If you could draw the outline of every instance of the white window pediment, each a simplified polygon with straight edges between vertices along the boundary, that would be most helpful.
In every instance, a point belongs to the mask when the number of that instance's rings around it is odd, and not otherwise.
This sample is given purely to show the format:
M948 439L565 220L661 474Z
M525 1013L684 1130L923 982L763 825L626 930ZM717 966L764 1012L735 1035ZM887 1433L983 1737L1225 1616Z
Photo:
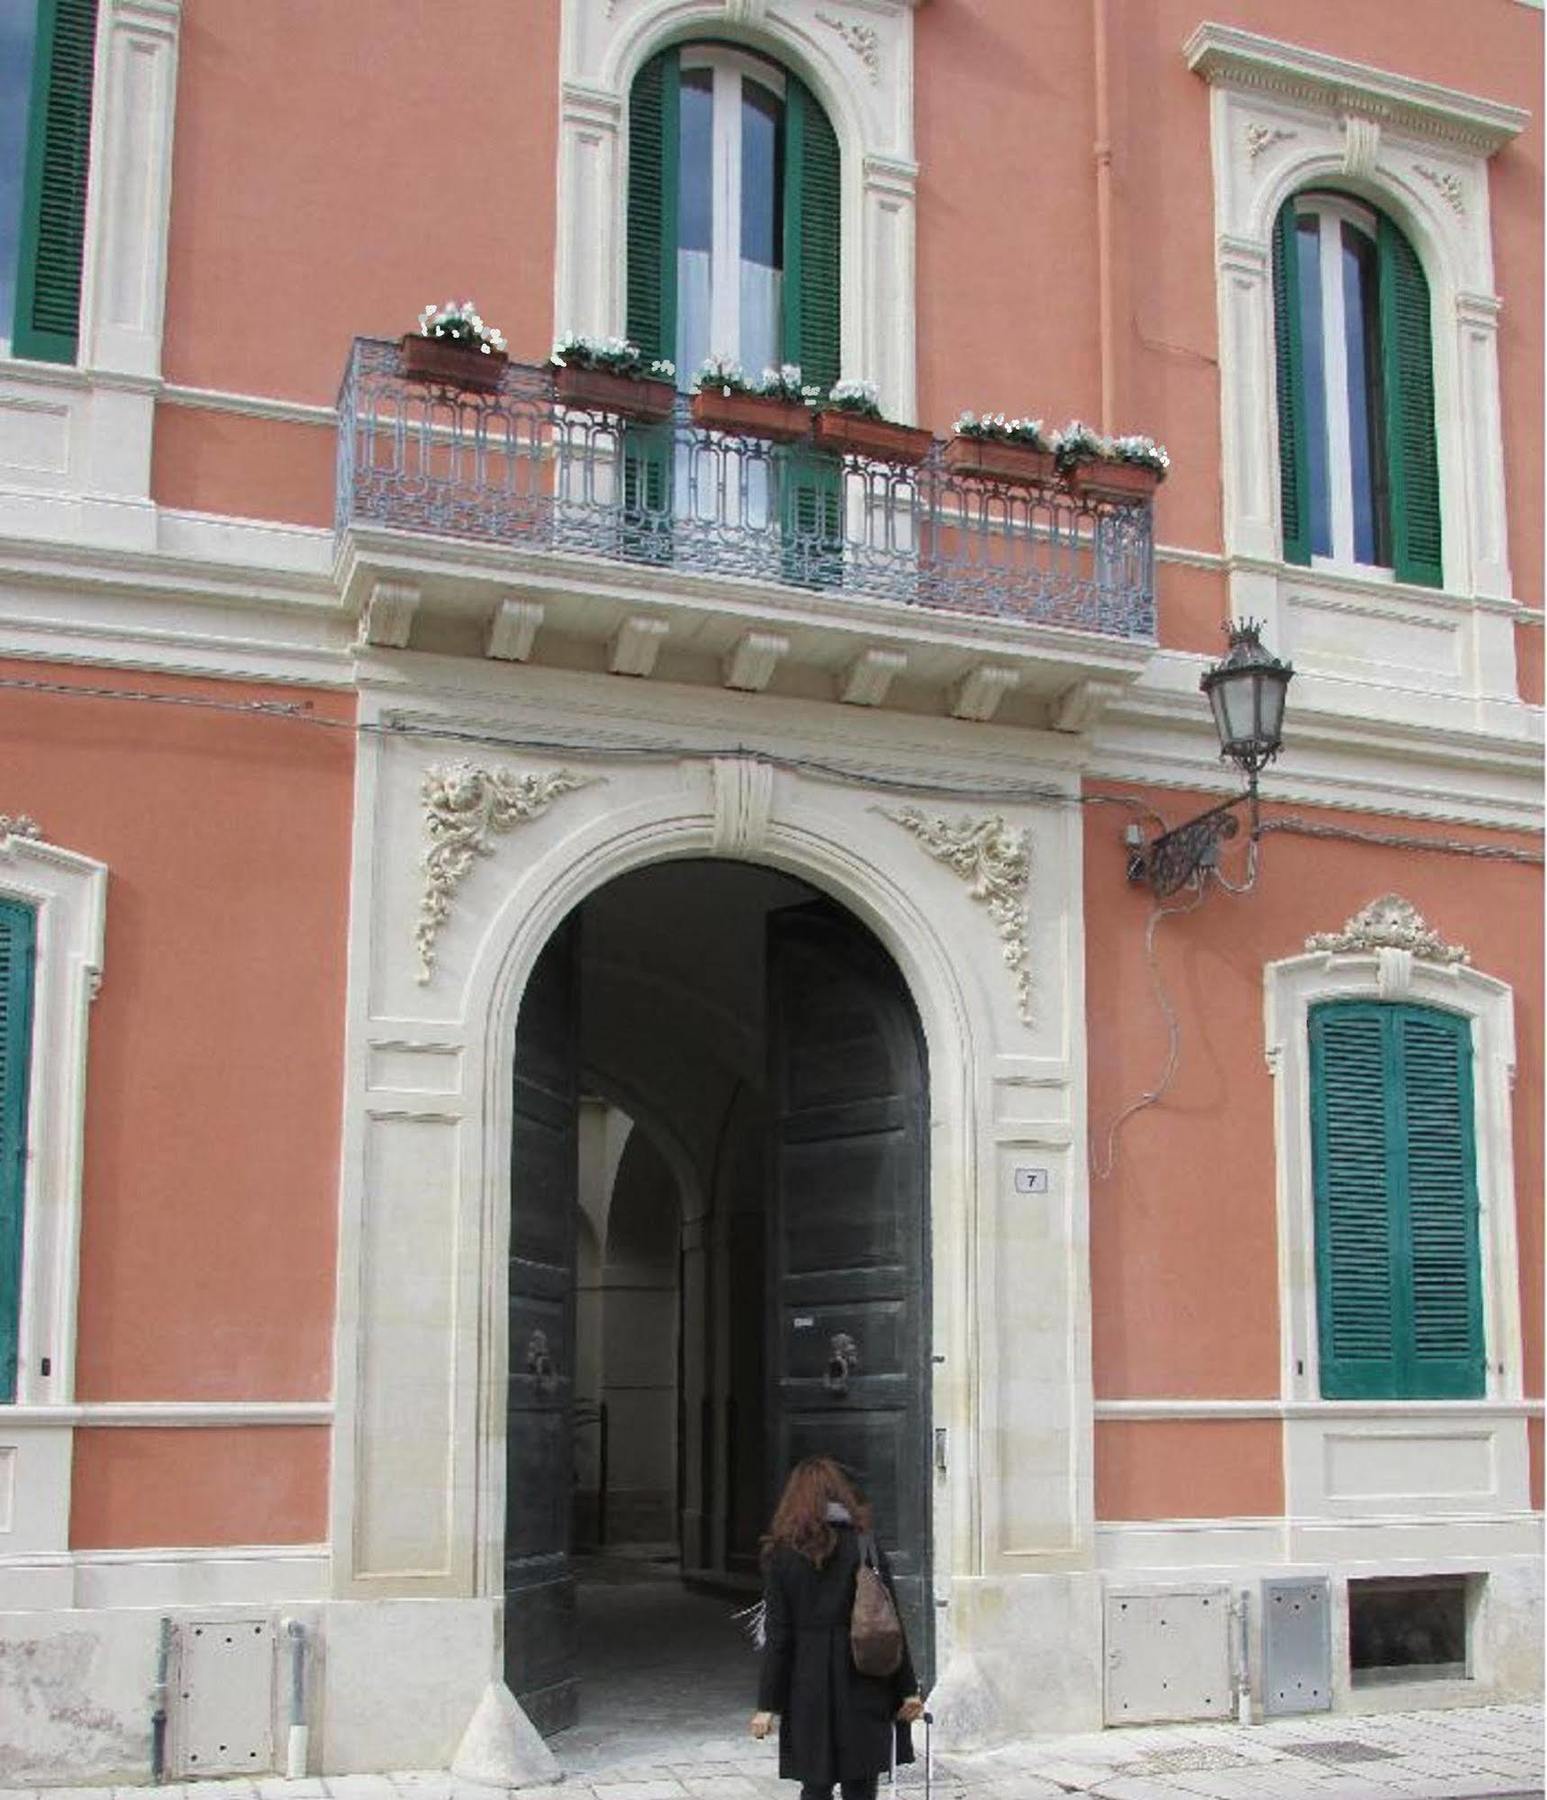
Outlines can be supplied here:
M609 335L624 332L628 97L633 77L649 56L666 45L708 38L743 43L799 73L822 104L838 137L842 162L842 363L845 377L876 381L886 416L909 422L915 417L914 318L913 0L868 0L863 10L830 0L702 0L564 0L561 39L561 86L555 329Z
M1507 535L1488 161L1524 127L1528 115L1516 108L1223 25L1204 23L1182 47L1190 67L1210 83L1221 376L1225 532L1233 614L1262 616L1305 676L1428 689L1467 699L1515 703L1514 622ZM1430 285L1444 589L1394 583L1388 570L1293 566L1284 561L1280 510L1271 235L1280 209L1292 196L1314 189L1339 190L1387 213L1410 241Z

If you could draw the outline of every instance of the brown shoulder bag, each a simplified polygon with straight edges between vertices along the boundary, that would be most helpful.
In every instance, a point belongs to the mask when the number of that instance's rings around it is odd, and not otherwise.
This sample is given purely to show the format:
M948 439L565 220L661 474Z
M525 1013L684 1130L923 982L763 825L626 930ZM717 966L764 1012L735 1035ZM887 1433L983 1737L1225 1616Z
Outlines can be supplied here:
M893 1675L901 1665L904 1646L903 1631L893 1598L879 1571L879 1561L874 1537L864 1533L859 1540L860 1557L850 1627L851 1654L856 1668L862 1675L883 1678Z

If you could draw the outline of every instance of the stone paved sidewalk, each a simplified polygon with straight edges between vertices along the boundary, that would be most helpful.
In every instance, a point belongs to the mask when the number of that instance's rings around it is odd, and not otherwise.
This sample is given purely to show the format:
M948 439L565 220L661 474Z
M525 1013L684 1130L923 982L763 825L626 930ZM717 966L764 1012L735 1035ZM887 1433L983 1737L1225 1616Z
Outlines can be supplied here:
M986 1754L937 1756L933 1788L938 1800L1042 1800L1071 1795L1103 1800L1514 1800L1543 1796L1543 1715L1540 1705L1512 1705L1361 1716L1324 1715L1243 1727L1231 1724L1134 1728L1022 1743ZM777 1779L774 1746L718 1738L674 1744L668 1761L584 1770L553 1786L521 1790L522 1800L794 1800L797 1789ZM436 1771L318 1778L214 1781L164 1788L0 1790L0 1800L182 1800L494 1800L498 1792ZM899 1800L923 1800L924 1770L917 1764L898 1778Z

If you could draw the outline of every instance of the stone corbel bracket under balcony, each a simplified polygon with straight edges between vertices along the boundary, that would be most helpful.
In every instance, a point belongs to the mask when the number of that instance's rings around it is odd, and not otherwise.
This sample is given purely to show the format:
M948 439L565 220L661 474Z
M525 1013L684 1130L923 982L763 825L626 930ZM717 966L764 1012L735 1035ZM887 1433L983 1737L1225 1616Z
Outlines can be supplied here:
M1028 621L966 615L847 593L571 558L558 554L353 526L340 536L336 568L345 612L357 621L357 647L548 665L671 682L1021 725L1079 731L1094 712L1138 679L1154 655L1154 645Z

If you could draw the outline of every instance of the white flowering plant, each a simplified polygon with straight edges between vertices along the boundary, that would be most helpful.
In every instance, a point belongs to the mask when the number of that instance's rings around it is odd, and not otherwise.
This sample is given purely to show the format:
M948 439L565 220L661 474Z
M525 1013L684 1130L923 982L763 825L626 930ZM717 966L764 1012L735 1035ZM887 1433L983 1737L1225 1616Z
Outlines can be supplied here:
M637 344L620 337L594 337L566 331L555 344L549 361L553 367L596 370L636 379L672 380L675 376L675 364L668 360L647 358Z
M1163 477L1169 469L1170 459L1165 448L1147 436L1131 434L1114 437L1111 441L1113 459L1151 469Z
M1164 447L1147 437L1133 434L1108 436L1079 420L1071 420L1057 435L1057 461L1061 473L1091 462L1121 463L1145 467L1164 477L1171 461Z
M838 411L870 419L882 419L877 384L864 380L840 380L832 385L822 403L824 410Z
M694 381L694 391L719 389L726 396L738 393L813 405L820 399L820 387L805 383L799 365L785 364L777 368L765 368L758 377L749 376L738 360L722 354L714 354L705 359Z
M421 335L460 344L486 355L505 352L506 341L502 333L482 320L473 301L469 299L460 303L449 301L438 307L432 303L421 311L418 322Z
M966 410L959 415L952 428L955 434L962 437L1006 442L1045 452L1057 450L1058 445L1057 434L1046 433L1042 419L1035 418L1010 417L998 412L979 415Z

